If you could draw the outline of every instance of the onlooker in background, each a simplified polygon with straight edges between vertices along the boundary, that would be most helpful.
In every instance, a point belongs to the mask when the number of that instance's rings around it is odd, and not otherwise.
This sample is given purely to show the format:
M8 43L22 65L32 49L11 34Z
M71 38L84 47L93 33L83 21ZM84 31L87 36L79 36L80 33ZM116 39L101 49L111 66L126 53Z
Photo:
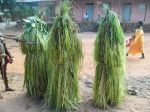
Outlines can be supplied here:
M89 18L88 14L86 13L83 18L83 22L87 22Z
M98 14L97 25L98 25L102 18L101 13Z
M98 15L98 18L96 24L96 30L98 30L99 26L100 21L101 23L102 17L100 12Z

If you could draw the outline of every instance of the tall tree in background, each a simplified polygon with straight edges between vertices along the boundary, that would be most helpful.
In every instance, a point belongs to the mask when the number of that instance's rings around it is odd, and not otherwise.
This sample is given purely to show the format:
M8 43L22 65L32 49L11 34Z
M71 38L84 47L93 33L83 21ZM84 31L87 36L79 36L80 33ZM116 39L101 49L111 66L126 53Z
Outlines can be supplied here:
M2 10L2 11L6 9L10 11L10 14L16 6L16 0L1 0L0 5L0 10Z
M0 12L4 14L3 15L6 19L6 27L9 27L9 23L11 21L7 19L9 18L10 19L13 12L16 6L16 0L0 0ZM2 21L2 17L0 17L0 21Z

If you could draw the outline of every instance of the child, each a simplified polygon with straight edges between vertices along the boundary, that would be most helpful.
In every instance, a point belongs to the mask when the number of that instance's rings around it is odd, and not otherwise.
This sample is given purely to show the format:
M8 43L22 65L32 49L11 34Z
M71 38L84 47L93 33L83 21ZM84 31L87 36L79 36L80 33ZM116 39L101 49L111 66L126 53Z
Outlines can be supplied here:
M6 74L7 65L8 63L12 63L13 61L11 56L6 46L5 42L3 38L0 38L0 69L2 76L2 77L4 81L5 87L5 91L15 91L13 89L9 88L8 84L7 73Z

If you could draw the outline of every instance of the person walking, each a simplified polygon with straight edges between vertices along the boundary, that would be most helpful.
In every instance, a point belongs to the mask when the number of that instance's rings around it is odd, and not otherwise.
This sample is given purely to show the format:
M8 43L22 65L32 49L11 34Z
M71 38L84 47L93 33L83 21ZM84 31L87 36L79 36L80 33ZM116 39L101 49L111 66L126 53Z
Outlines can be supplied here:
M131 45L129 46L129 50L127 54L126 55L128 56L130 54L134 55L139 54L143 55L141 57L141 59L144 59L145 58L144 51L144 35L143 26L143 22L141 21L139 21L137 25L137 28L135 32L132 36L130 40L131 40Z

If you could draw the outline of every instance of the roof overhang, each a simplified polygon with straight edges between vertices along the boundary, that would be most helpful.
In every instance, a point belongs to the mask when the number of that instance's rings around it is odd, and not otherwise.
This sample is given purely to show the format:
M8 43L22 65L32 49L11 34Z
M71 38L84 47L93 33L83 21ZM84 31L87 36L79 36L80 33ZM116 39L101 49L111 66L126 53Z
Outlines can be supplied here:
M57 1L55 0L16 0L16 2L35 2L48 1Z

